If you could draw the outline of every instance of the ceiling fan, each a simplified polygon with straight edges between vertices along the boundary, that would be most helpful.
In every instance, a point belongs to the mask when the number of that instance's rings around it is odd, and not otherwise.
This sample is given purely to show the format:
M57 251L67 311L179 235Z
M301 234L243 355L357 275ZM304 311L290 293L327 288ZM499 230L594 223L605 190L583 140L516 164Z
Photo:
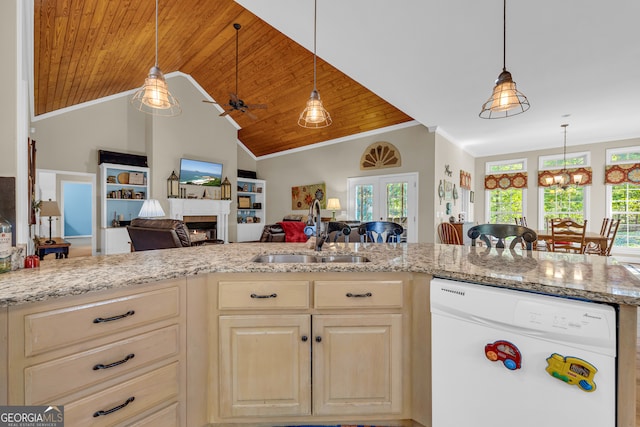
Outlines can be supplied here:
M234 111L240 111L247 114L251 118L255 120L259 117L248 110L253 109L267 109L267 104L246 104L238 95L238 36L241 25L235 22L233 26L236 30L236 84L235 93L230 93L230 97L228 104L224 104L224 106L229 107L222 113L218 116L225 116ZM216 104L216 102L207 100L202 100L204 102Z

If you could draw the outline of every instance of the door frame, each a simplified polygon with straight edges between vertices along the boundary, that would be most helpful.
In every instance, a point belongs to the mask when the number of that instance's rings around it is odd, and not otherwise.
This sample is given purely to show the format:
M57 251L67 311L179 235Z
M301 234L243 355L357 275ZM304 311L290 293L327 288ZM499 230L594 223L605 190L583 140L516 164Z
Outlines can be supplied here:
M348 216L355 219L355 191L354 189L356 185L370 184L374 186L374 214L378 214L381 205L384 201L384 195L380 190L382 183L404 181L408 181L407 196L407 222L409 225L406 238L408 243L416 243L418 240L418 225L417 216L419 200L418 184L419 172L410 172L404 173L384 175L373 175L347 178L347 191L348 202L347 204Z

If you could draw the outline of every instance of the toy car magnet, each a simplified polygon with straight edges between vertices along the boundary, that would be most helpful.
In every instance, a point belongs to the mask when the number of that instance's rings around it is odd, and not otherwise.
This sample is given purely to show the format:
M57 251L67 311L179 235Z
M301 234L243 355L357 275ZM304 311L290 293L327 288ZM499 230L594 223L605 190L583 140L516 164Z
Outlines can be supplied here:
M521 369L521 362L522 358L519 350L513 343L503 340L499 340L492 343L490 343L485 346L485 356L491 361L502 361L505 367L510 370Z

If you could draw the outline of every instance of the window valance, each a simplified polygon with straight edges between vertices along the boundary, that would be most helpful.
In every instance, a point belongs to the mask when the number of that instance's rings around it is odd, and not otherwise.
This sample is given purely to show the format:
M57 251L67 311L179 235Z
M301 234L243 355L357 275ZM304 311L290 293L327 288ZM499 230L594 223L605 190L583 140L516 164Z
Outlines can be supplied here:
M568 182L574 183L574 176L581 175L581 179L580 184L573 184L578 186L591 185L592 183L592 171L591 167L582 167L578 168L572 168L566 169L566 174L570 176ZM563 169L559 169L555 170L546 170L538 171L538 186L543 187L551 187L556 185L553 179L556 175L559 175L563 173ZM551 178L551 184L547 184L547 178Z
M527 172L518 172L516 173L509 173L499 174L485 175L485 189L489 190L500 189L519 188L523 188L527 187Z
M640 184L640 163L635 163L633 164L625 164L607 165L605 168L605 184L619 184L623 183Z

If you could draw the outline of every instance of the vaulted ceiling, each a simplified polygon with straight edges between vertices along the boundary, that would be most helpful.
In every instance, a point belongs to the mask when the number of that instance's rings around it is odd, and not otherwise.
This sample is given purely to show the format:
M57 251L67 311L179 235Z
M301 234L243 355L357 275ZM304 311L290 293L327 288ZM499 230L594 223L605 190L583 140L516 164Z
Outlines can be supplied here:
M267 104L268 109L254 111L257 121L240 112L233 112L232 117L241 127L238 134L240 141L257 157L410 121L410 117L318 57L317 66L318 90L333 119L332 126L321 129L305 129L296 124L313 87L313 54L272 27L232 0L160 0L159 5L159 41L158 64L164 74L177 71L190 75L220 105L228 102L230 92L235 92L236 31L232 23L240 23L239 42L238 93L247 104ZM34 112L36 116L140 87L155 60L155 1L149 0L34 0ZM212 117L220 120L218 111L212 107Z

